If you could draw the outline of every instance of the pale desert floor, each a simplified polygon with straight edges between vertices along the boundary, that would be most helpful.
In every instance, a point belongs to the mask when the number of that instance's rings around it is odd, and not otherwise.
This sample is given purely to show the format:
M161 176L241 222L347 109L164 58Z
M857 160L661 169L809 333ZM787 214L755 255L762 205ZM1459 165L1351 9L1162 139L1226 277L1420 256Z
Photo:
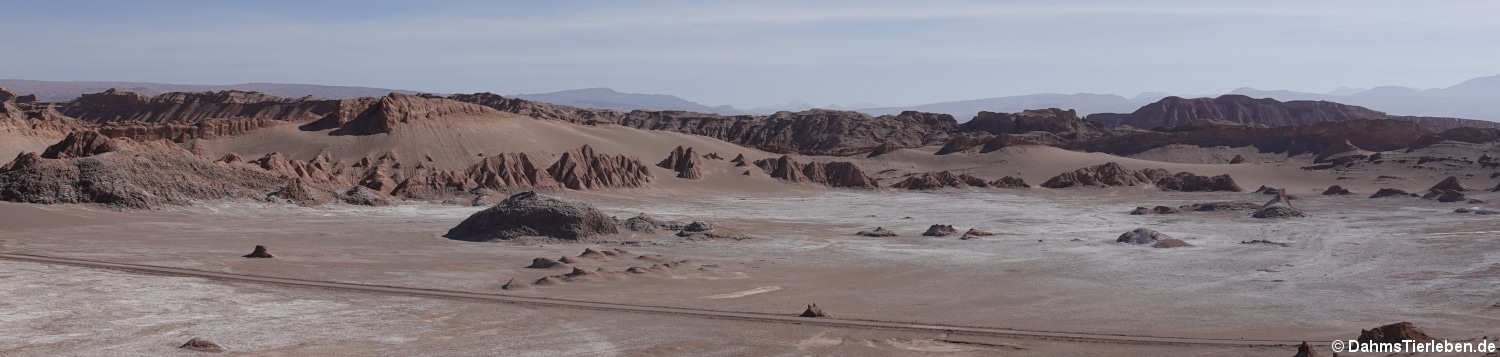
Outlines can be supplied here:
M372 208L337 205L313 208L247 203L214 203L150 212L125 212L90 206L43 206L0 203L0 251L190 268L237 273L718 310L795 314L812 301L836 317L1026 329L1137 335L1321 342L1358 335L1359 329L1409 320L1436 336L1459 340L1500 333L1500 223L1494 217L1452 213L1453 208L1468 206L1407 198L1326 197L1299 191L1296 204L1312 216L1288 220L1257 220L1242 212L1133 216L1125 213L1136 206L1232 200L1263 202L1268 196L1250 193L1165 193L1145 188L1059 190L966 190L925 193L820 190L775 194L711 195L647 189L563 195L590 202L622 218L644 211L665 218L707 221L757 237L742 241L683 241L668 233L619 235L604 243L470 243L440 237L478 207L423 205ZM518 306L255 285L16 262L0 262L0 355L161 355L194 335L214 340L234 351L270 355L341 354L510 355L897 355L946 353L980 355L1290 355L1293 349L1074 343L1028 339L957 341L941 336ZM529 280L562 272L524 268L534 258L576 255L588 246L694 260L702 269L643 275L616 274L606 279L508 291L498 289L507 279ZM1115 244L1116 235L1145 226L1191 242L1196 248L1160 249ZM976 241L918 236L931 223L1002 233ZM614 270L650 264L627 257L586 264ZM238 258L256 244L266 244L277 257L266 261ZM903 236L872 239L851 234L880 225ZM1289 243L1290 247L1239 243L1258 239ZM1469 196L1495 202L1500 195L1472 192Z

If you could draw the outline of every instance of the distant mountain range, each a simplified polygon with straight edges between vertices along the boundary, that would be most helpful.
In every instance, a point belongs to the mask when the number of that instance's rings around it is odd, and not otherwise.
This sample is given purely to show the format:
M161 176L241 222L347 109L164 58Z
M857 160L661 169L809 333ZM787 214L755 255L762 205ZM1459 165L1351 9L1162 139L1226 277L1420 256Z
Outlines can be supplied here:
M519 98L535 101L586 108L607 109L624 111L639 110L675 110L707 113L730 114L741 114L740 110L727 105L709 106L686 100L676 96L661 94L645 94L620 92L607 88L587 88L544 93L513 95Z
M251 83L220 85L193 85L138 82L86 81L46 81L15 79L0 79L0 86L22 94L35 94L39 100L56 102L73 100L83 94L98 93L112 88L116 88L149 95L154 95L170 92L193 92L231 90L254 91L277 96L297 98L307 96L325 99L336 99L383 96L392 92L412 94L417 93L413 91L365 87L277 83Z
M1075 110L1081 115L1097 113L1111 113L1130 112L1147 103L1161 98L1160 96L1147 98L1130 98L1109 94L1098 94L1081 93L1077 94L1036 94L934 103L901 107L888 107L856 109L859 111L874 115L894 114L910 110L949 114L961 121L967 121L981 111L1012 113L1030 109L1058 108Z
M852 110L875 115L893 114L909 110L949 114L961 121L967 121L980 111L1015 113L1029 109L1058 108L1075 110L1081 115L1105 113L1127 113L1171 95L1163 92L1149 92L1130 97L1108 94L1036 94L941 102L908 106L840 105L817 106L795 101L786 104L742 109L726 105L706 105L671 95L620 92L607 88L588 88L552 92L512 95L522 99L577 107L619 110L676 110L730 115L743 114L767 114L778 111L798 111L813 108ZM1447 117L1500 121L1500 75L1472 79L1446 88L1427 89L1387 86L1365 89L1341 88L1325 93L1240 88L1227 93L1285 101L1304 100L1327 101L1361 106L1393 115ZM363 87L276 83L252 83L225 85L191 85L133 82L85 82L0 79L0 85L19 93L35 94L43 101L67 101L85 93L98 93L110 88L118 88L151 95L175 91L212 91L229 89L255 91L286 97L308 96L331 99L379 96L392 92L412 93L416 91Z
M1262 90L1251 88L1239 88L1230 93L1260 98L1274 98L1280 100L1321 100L1361 106L1393 114L1404 115L1452 117L1500 121L1500 75L1472 79L1446 88L1422 89L1394 86L1385 86L1366 89L1342 89L1327 93L1316 93L1279 90Z

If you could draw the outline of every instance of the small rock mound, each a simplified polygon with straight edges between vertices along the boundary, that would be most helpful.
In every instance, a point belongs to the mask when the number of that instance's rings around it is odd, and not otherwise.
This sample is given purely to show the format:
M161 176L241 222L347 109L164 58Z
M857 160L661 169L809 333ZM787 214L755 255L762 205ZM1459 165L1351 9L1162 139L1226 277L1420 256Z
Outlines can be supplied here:
M965 174L956 174L946 170L944 171L923 173L910 175L898 182L891 185L888 187L912 190L932 190L946 188L981 187L989 187L989 183L980 178Z
M712 152L701 156L705 159L714 160L724 160L724 158L717 153L716 152Z
M178 348L192 351L201 352L217 353L226 351L223 347L209 340L195 337L178 347Z
M1423 199L1434 199L1440 202L1448 203L1455 202L1462 202L1467 201L1466 196L1461 192L1453 190L1433 190L1422 196Z
M1348 195L1352 193L1346 189L1338 185L1332 185L1322 192L1322 195Z
M1198 175L1187 172L1181 172L1171 176L1163 177L1155 181L1155 185L1159 188L1166 191L1195 192L1213 192L1217 191L1234 192L1241 192L1242 190L1229 174L1210 177Z
M1022 179L1017 177L1007 176L988 182L991 187L1000 188L1028 188L1032 187Z
M1319 355L1314 348L1311 347L1308 343L1304 341L1298 347L1297 353L1293 357L1318 357Z
M743 154L737 154L737 156L730 161L736 167L743 167L748 166L747 160Z
M1281 190L1277 188L1264 185L1259 186L1253 193L1265 194L1270 195L1274 195L1280 192Z
M524 236L541 236L567 240L579 240L607 234L617 234L618 230L612 219L588 204L549 197L532 192L523 192L511 196L493 207L472 215L447 233L445 237L458 240L475 241L506 240Z
M1409 193L1403 190L1390 188L1381 188L1377 192L1373 194L1368 198L1379 198L1397 196L1401 196L1416 197L1416 194Z
M61 141L46 148L42 155L43 158L54 159L81 158L101 154L118 150L118 143L94 130L73 132L69 134Z
M1242 156L1237 154L1229 161L1229 164L1238 164L1243 163L1247 160Z
M1419 342L1437 340L1409 322L1400 322L1392 324L1386 325L1367 330L1362 330L1357 340L1365 342L1396 343L1400 343L1404 340L1413 340Z
M1467 191L1460 183L1457 177L1450 176L1431 187L1428 191L1459 191L1457 192Z
M1281 218L1304 217L1305 213L1300 210L1293 207L1284 191L1278 193L1276 197L1269 201L1253 214L1252 217L1257 218Z
M392 204L391 200L385 195L374 189L364 186L354 186L342 193L339 197L342 201L350 205L373 206L377 207L382 206L388 206Z
M251 253L250 253L241 257L250 258L273 258L272 254L269 254L266 247L262 245L256 245Z
M855 234L859 236L876 237L892 237L898 235L894 232L886 229L882 227L878 227L873 230L860 231Z
M873 148L867 156L868 157L877 157L900 149L900 147L891 143L887 142L877 146Z
M501 287L502 290L519 290L529 288L531 285L523 281L519 281L513 278L511 278L505 283Z
M1143 228L1137 228L1137 229L1124 233L1117 238L1116 243L1125 243L1141 245L1152 244L1164 239L1171 239L1172 237L1154 230Z
M1103 187L1118 186L1133 186L1155 182L1157 179L1168 176L1168 172L1160 169L1129 170L1114 162L1083 168L1056 176L1043 183L1041 187L1052 188L1065 188L1081 186L1099 186Z
M980 230L976 228L972 228L967 231L961 236L960 240L967 240L978 239L978 237L983 237L997 235L991 232Z
M677 172L677 178L692 179L698 179L702 177L699 167L701 163L698 156L694 152L692 147L677 146L666 158L658 163L657 166Z
M531 269L547 269L566 265L560 262L549 258L542 257L534 258L531 264L525 267Z
M828 317L815 303L807 305L806 309L798 316L803 317L819 318Z
M941 237L956 234L957 230L951 225L934 224L929 227L922 235L924 236Z

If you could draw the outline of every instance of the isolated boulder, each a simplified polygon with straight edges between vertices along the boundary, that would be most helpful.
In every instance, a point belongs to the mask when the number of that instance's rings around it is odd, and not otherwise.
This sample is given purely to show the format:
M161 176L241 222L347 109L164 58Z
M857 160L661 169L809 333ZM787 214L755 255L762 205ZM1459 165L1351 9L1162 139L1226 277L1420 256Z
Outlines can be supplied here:
M1403 190L1390 188L1380 188L1376 193L1372 194L1369 198L1379 198L1395 196L1403 196L1414 197L1418 195L1407 192Z
M882 227L878 227L873 230L860 231L855 234L861 236L876 237L892 237L898 235L894 232L886 229Z
M951 225L946 225L936 224L931 226L921 235L925 236L940 237L956 234L957 230Z
M1141 244L1150 244L1162 239L1171 238L1171 237L1153 230L1145 228L1137 228L1137 229L1124 233L1117 238L1116 242L1120 243Z
M223 347L209 340L195 337L178 347L180 349L198 352L218 353L226 351Z
M1298 209L1293 207L1284 191L1281 191L1252 215L1255 218L1281 218L1304 217L1305 213Z
M668 156L657 164L657 166L676 172L676 177L687 179L698 179L702 177L699 167L701 163L698 156L694 152L692 147L677 146Z
M118 150L118 143L94 130L73 132L69 134L61 141L46 148L42 155L43 158L54 159L79 158L101 154Z
M1352 193L1344 188L1338 185L1332 185L1322 192L1322 195L1348 195Z
M1438 339L1429 335L1409 322L1400 322L1378 327L1368 330L1362 330L1357 340L1364 342L1400 343L1404 340L1413 340L1419 342L1424 342Z
M1428 191L1456 191L1461 192L1466 190L1460 183L1457 177L1450 176L1431 187Z
M812 317L816 318L827 317L827 315L815 304L809 304L805 309L799 316L802 317Z
M250 258L273 258L272 254L269 254L266 247L262 245L256 245L251 253L250 253L241 257Z
M588 204L545 196L532 192L523 192L511 196L493 207L473 214L448 232L445 236L451 239L470 241L508 240L524 236L540 236L568 240L580 240L608 234L615 234L619 232L612 219Z
M1467 201L1466 196L1461 192L1453 190L1433 190L1424 195L1423 194L1423 199L1433 199L1443 203L1458 202L1462 202Z

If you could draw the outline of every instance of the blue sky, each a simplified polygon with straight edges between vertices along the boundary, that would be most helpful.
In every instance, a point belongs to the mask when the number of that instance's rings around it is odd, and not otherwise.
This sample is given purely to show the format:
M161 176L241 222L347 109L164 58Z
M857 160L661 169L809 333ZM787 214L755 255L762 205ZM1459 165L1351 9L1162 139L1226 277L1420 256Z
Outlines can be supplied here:
M624 91L673 94L710 105L762 106L797 100L821 105L864 103L898 105L1045 92L1134 94L1144 91L1196 94L1220 93L1239 87L1325 91L1341 86L1401 85L1422 88L1447 86L1473 77L1500 74L1500 1L1266 1L1244 2L1164 1L1056 2L625 2L607 1L441 2L435 5L409 1L148 1L144 2L8 1L0 5L0 78L140 81L203 84L282 82L370 86L444 92L524 93L607 86Z

